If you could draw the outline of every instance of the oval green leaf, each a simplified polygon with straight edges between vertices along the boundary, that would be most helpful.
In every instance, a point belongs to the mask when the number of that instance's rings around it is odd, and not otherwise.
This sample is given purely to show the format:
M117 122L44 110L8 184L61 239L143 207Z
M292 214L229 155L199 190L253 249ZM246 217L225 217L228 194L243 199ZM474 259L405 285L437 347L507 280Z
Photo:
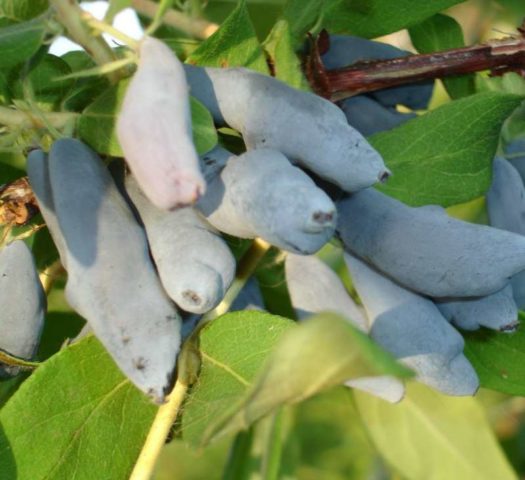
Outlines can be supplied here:
M153 404L124 377L100 344L93 336L63 350L40 366L10 399L0 412L0 471L3 478L41 480L52 478L56 480L122 479L128 478L139 453L157 409Z
M409 382L405 398L398 404L393 405L358 391L354 392L359 411L367 429L380 452L388 462L408 480L449 480L453 479L470 480L513 480L518 479L504 456L492 431L482 408L474 398L462 398L442 395L420 384Z
M448 103L392 130L369 137L369 141L381 154L393 174L386 184L379 187L381 191L414 207L429 204L438 204L446 207L471 200L484 194L490 185L493 158L496 152L503 123L523 100L521 96L491 92L478 94Z
M215 321L201 333L200 345L203 364L197 386L193 391L183 416L183 426L185 438L193 443L204 445L222 436L248 428L252 423L283 405L296 403L328 388L339 385L352 378L382 375L409 376L410 372L395 362L391 356L381 350L365 335L356 329L340 316L328 313L317 315L298 325L284 318L258 312L240 312L226 315Z

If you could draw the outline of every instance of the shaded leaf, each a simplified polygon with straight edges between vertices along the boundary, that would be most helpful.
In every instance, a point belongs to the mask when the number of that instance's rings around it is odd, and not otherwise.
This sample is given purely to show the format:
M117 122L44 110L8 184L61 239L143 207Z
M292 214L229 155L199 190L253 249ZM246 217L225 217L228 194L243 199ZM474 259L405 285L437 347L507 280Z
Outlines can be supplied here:
M43 21L34 20L32 21L13 25L0 29L0 69L5 71L26 60L36 53L43 41L45 32L45 26Z
M0 412L0 472L8 478L15 478L36 480L45 479L63 479L128 478L155 414L157 408L125 378L99 343L93 336L62 351L40 366L12 397Z
M0 0L0 16L3 16L18 22L29 20L43 13L49 6L48 0Z
M476 399L445 396L417 383L408 383L406 397L398 404L393 405L358 391L354 393L361 416L376 446L388 462L408 480L418 480L422 479L441 480L459 479L464 480L504 480L517 478L504 456L481 407Z
M393 4L391 0L326 0L322 2L315 0L288 0L284 10L284 18L289 21L295 47L304 41L305 34L309 31L317 32L322 28L328 29L330 33L350 34L367 38L373 38L395 32L413 25L453 5L460 3L465 0L435 0L415 3L411 0L398 0Z
M99 153L119 157L123 156L116 134L116 118L123 100L129 81L122 81L117 85L108 89L83 111L79 121L79 135L84 141ZM193 137L198 154L203 154L215 146L217 142L217 135L211 115L204 106L191 96L190 103L192 118Z
M216 67L228 67L243 66L264 73L268 73L268 69L262 48L258 40L246 7L245 1L241 0L235 9L215 33L200 45L190 56L187 61L192 64L197 65Z
M395 362L391 356L381 350L365 335L357 330L341 317L328 313L314 316L298 326L286 319L258 312L243 312L226 315L215 321L201 333L201 349L203 365L197 388L193 392L183 418L184 434L192 443L205 444L224 435L240 431L280 406L298 402L330 387L341 384L348 379L361 376L392 375L407 376L409 371Z
M466 333L465 338L466 343L465 354L471 362L479 376L481 386L513 395L525 396L525 332L522 328L512 334L495 332L484 329L478 331Z
M437 0L418 2L411 0L396 0L394 6L391 0L329 0L323 16L323 24L331 33L346 33L368 38L373 38L395 32L413 25L445 9L464 1L465 0Z
M461 47L465 46L462 28L455 19L449 16L441 14L437 14L420 23L413 26L409 29L410 37L415 47L419 53L428 53ZM459 98L473 94L475 91L474 76L470 74L454 77L443 78L444 86L452 99Z
M484 194L489 187L491 179L492 161L497 149L502 124L522 101L524 97L493 92L473 95L444 105L404 124L392 130L369 137L369 141L381 154L393 174L386 184L379 187L381 191L411 205L440 204L444 207L468 201Z
M62 99L75 82L73 79L64 79L56 80L60 77L70 74L71 70L68 64L61 58L50 54L46 54L41 57L39 61L28 73L25 77L16 82L13 86L13 97L23 99L24 97L24 83L29 82L35 98L40 104L44 104L52 106Z

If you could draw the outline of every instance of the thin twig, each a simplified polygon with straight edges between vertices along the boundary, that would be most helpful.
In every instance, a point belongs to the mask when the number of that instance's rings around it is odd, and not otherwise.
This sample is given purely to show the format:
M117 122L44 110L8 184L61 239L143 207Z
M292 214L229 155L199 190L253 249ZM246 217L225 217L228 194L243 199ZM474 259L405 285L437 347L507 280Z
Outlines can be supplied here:
M212 35L218 29L218 25L201 18L193 18L170 8L164 15L162 19L163 23L176 29L188 34L194 38L205 39ZM151 0L132 0L131 5L137 12L151 18L155 18L158 6L159 5Z
M313 89L321 95L334 101L352 96L385 88L412 83L424 80L440 78L489 70L494 76L513 71L525 76L525 39L521 30L519 36L489 41L485 44L442 51L429 54L413 55L384 60L362 61L342 68L326 70L321 59L321 53L328 47L324 31L312 45L312 50L307 60L306 72Z
M66 29L71 39L82 46L98 65L104 65L112 62L116 60L116 56L112 50L101 35L93 35L91 29L84 21L84 12L75 0L50 0L50 4L56 11L58 20ZM115 84L121 77L120 73L117 71L108 74L109 79Z

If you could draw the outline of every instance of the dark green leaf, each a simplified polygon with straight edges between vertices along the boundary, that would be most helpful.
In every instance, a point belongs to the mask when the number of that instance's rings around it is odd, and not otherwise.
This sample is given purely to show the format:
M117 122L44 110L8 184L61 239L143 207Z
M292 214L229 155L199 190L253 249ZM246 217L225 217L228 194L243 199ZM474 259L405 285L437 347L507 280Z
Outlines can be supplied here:
M25 157L21 154L2 152L0 152L0 185L10 182L19 178L25 175L25 171L24 167L25 163Z
M498 333L482 329L475 332L470 332L465 335L466 344L465 353L477 371L481 386L513 395L525 396L525 330L521 329L514 333Z
M389 0L329 0L323 18L323 24L331 33L345 33L368 38L373 38L395 32L413 25L449 7L463 2L465 0L437 0L417 2L410 0L396 0L394 4Z
M99 153L119 157L123 156L115 131L116 117L122 103L129 81L121 81L117 86L109 88L90 105L83 112L79 122L79 135L83 140ZM195 145L199 154L205 153L215 146L217 142L217 135L211 115L197 100L191 98L192 127Z
M376 446L388 462L408 480L419 480L423 479L444 480L458 479L467 480L513 480L517 478L504 456L481 406L475 398L445 396L414 382L408 382L406 397L398 404L391 404L356 390L354 393L361 416ZM413 448L418 444L421 448Z
M217 31L204 42L189 56L188 63L205 66L220 67L226 67L243 66L264 73L268 73L268 69L262 48L258 40L245 4L245 0L241 0L238 5Z
M484 194L489 187L491 178L492 161L498 145L502 124L522 101L523 97L495 92L478 94L448 103L437 109L429 112L390 131L374 135L368 139L382 155L387 165L394 174L380 190L410 205L439 204L446 207L473 199Z
M6 479L29 479L33 480L56 479L121 479L128 478L157 409L147 398L126 380L94 336L88 338L62 351L40 366L12 397L0 412L0 471Z
M253 444L254 430L253 426L245 431L239 432L234 439L222 477L222 480L238 480L248 478L253 474L255 465L254 459L251 452Z
M449 16L441 14L437 14L422 22L411 27L409 31L411 40L418 52L423 53L430 53L438 51L462 47L464 46L463 30L456 20ZM473 94L475 92L474 75L464 75L462 76L443 78L444 86L452 99L459 98Z
M259 312L242 312L223 316L214 322L201 333L201 351L203 363L199 381L184 412L183 422L185 438L197 444L205 444L223 435L238 432L282 405L296 403L321 391L355 377L382 375L408 375L408 370L396 363L391 356L382 351L365 335L354 328L344 319L334 314L316 315L298 326L286 319Z
M30 20L44 12L49 6L48 0L0 0L0 16L4 16L10 19L18 22Z
M34 21L17 24L0 29L0 70L6 71L18 64L26 60L36 53L43 41L45 32L45 25L43 21L32 20Z
M36 101L42 104L46 104L52 106L59 102L76 81L72 79L58 79L61 77L70 74L71 70L68 64L62 58L49 54L45 54L40 60L27 74L27 75L13 86L13 97L18 98L24 98L24 83L29 82Z

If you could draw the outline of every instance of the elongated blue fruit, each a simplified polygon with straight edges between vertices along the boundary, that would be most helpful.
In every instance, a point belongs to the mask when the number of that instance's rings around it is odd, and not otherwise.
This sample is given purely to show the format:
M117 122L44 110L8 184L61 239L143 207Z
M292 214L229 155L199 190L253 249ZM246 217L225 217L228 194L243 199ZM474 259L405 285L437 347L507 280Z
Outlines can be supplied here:
M354 285L366 309L371 326L370 335L373 339L407 366L415 370L418 380L444 393L451 395L473 395L479 387L479 381L473 368L463 354L464 341L462 337L441 314L432 301L403 288L371 268L363 262L350 254L345 253L345 262L351 274Z
M493 161L492 180L491 186L486 195L487 212L489 217L490 224L494 227L521 235L525 235L525 188L520 175L516 168L508 161L501 157L495 157Z
M230 311L253 310L265 310L264 300L258 282L253 276L248 281L233 302L230 308Z
M205 183L199 168L198 156L193 143L188 88L183 66L174 53L160 40L146 36L140 43L138 68L131 81L125 95L122 107L117 119L117 135L126 160L143 191L153 204L159 208L168 210L180 206L194 203L205 191Z
M335 229L336 218L335 206L328 196L300 169L291 165L287 158L277 151L268 149L259 149L250 151L237 157L232 155L218 176L209 182L207 194L198 202L197 206L215 228L225 233L243 238L252 238L259 237L280 248L294 253L311 254L321 248L332 236Z
M521 175L515 165L519 166L519 162L512 163L500 157L496 157L493 162L493 173L491 186L486 195L486 202L489 219L490 224L497 228L522 235L525 235L525 189ZM512 287L514 298L518 308L523 309L525 306L525 270L513 276L510 281ZM525 148L525 141L522 146Z
M383 106L375 100L365 95L358 95L360 96L351 97L340 102L340 107L344 113L349 124L365 136L392 129L417 116L413 113L402 113L398 112L393 108L388 108Z
M77 140L65 139L53 143L47 162L49 185L57 222L47 222L55 237L61 237L65 252L68 275L66 297L71 306L90 323L95 333L121 369L135 385L158 402L162 402L169 387L180 343L180 319L174 306L164 292L149 256L145 233L135 220L131 211L119 193L101 159L86 146ZM38 183L39 175L35 175L30 162L28 171L32 185ZM36 189L45 191L45 185ZM43 213L47 221L45 209Z
M57 248L62 265L67 271L67 249L58 224L58 220L56 216L48 170L47 155L41 150L34 150L28 155L27 162L27 171L31 187L35 195L41 213L44 219L54 243Z
M505 147L505 156L510 162L518 171L523 181L525 181L525 138L518 138L508 143Z
M460 299L445 299L435 301L436 305L445 318L464 330L475 330L482 326L491 329L506 332L514 331L519 326L518 317L518 309L513 297L512 285L508 285L501 290L488 296Z
M224 69L202 68L185 65L187 78L191 88L191 93L209 109L217 123L226 124L242 133L247 149L271 148L280 151L292 161L311 170L319 176L347 191L356 191L386 179L390 174L378 152L374 150L361 134L347 124L344 114L332 103L314 94L294 89L274 78L241 68Z
M338 233L347 250L370 263L376 268L407 288L434 297L465 297L489 295L505 287L511 276L525 269L525 238L518 235L487 226L472 224L449 217L440 209L432 207L412 208L374 189L368 189L347 197L338 203Z
M134 177L128 175L126 179L126 190L138 211L145 227L152 255L162 283L169 296L184 310L195 313L204 313L212 309L222 300L234 277L236 264L231 251L215 229L192 207L184 207L171 212L159 209L151 203L140 189Z
M46 298L39 278L31 251L23 241L17 240L3 248L0 252L0 305L2 306L0 316L0 349L10 354L26 360L31 360L36 352L44 323L46 308ZM0 364L0 377L15 375L19 372L19 368Z
M287 254L285 261L285 272L290 299L298 318L302 320L311 315L323 311L332 311L345 317L355 326L363 331L368 331L368 322L365 316L349 295L342 281L332 269L316 256L310 255L301 255Z
M330 35L330 49L321 57L326 68L331 69L344 67L362 61L396 58L406 56L410 53L387 44L353 36ZM386 107L393 107L398 104L402 104L413 109L427 109L432 95L434 81L425 81L403 86L393 87L372 92L369 95Z
M316 256L308 256L288 254L285 261L285 271L288 291L298 319L302 320L314 314L326 311L331 311L340 314L360 330L369 331L368 322L364 315L348 294L342 282L332 269ZM347 386L357 388L368 392L393 403L400 401L404 395L404 387L402 382L393 377L383 376L381 377L368 377L353 379L345 383Z

